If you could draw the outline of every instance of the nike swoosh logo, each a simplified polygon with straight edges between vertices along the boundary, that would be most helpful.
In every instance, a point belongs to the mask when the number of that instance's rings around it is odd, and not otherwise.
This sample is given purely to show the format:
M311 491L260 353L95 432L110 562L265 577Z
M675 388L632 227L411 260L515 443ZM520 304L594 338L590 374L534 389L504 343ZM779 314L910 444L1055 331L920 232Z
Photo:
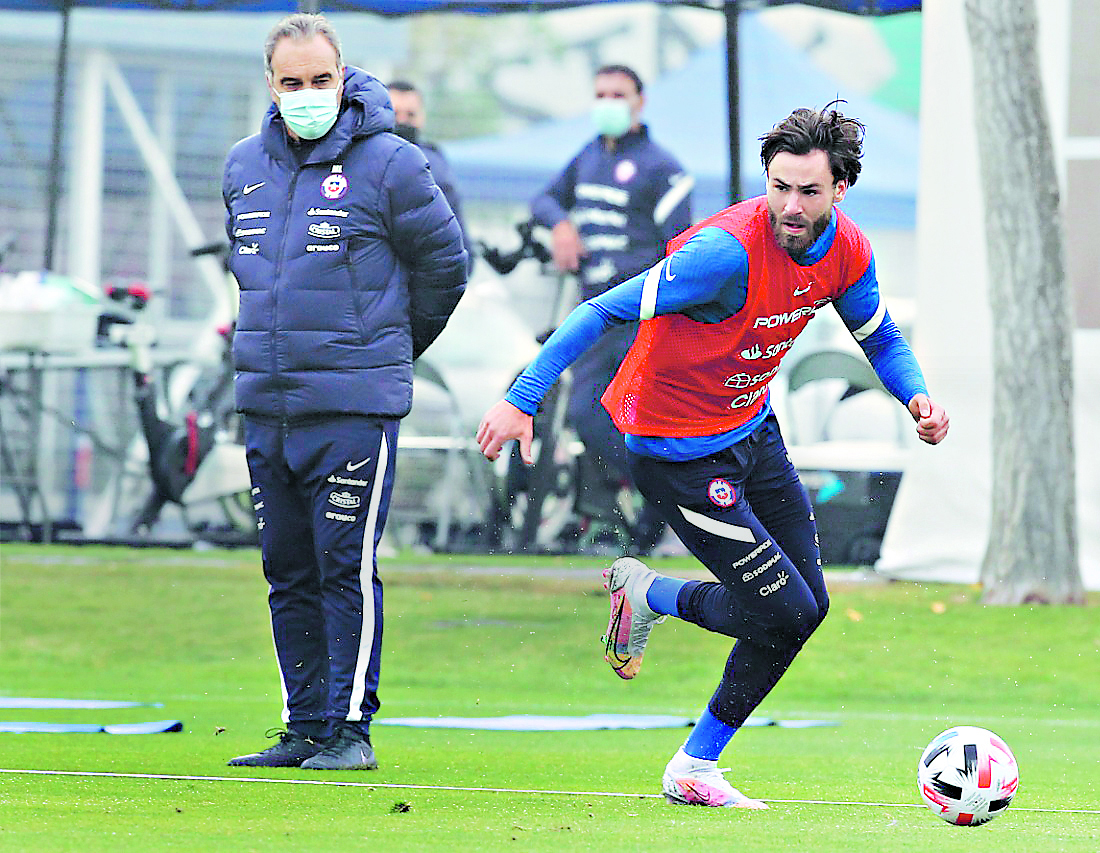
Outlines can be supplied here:
M366 464L371 460L371 457L368 457L357 463L353 463L349 462L346 465L346 471L353 472L364 466Z
M803 288L796 288L793 293L794 296L800 296L806 293L810 290L810 286L807 286Z
M265 185L266 182L258 182L260 183L251 184L244 186L242 192L245 196Z
M670 270L670 263L666 259L664 270L666 280L671 281L677 276L672 274Z

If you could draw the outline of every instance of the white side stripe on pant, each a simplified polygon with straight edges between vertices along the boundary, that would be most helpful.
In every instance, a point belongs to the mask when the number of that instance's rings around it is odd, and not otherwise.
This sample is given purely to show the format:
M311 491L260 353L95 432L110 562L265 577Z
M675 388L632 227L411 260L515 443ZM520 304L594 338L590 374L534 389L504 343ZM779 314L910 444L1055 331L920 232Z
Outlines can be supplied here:
M686 520L695 526L705 531L726 538L751 543L756 541L753 532L748 528L717 520L678 505L678 509Z
M362 721L362 704L365 692L365 675L372 654L375 629L375 618L373 573L374 569L375 533L382 492L389 465L390 450L386 433L382 430L376 468L364 530L359 579L363 600L359 647L346 720L353 721Z

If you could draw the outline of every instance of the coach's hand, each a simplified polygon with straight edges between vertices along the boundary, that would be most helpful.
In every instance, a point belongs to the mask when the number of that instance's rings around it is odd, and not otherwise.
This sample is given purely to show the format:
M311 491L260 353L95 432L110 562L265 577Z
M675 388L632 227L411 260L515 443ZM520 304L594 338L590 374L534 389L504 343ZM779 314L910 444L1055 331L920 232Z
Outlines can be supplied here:
M478 428L476 438L482 453L490 460L495 460L498 456L503 444L512 439L519 439L520 456L526 465L533 464L532 452L533 418L505 400L501 400L486 412Z
M566 219L554 226L551 232L551 252L556 268L564 272L577 272L582 258L586 253L583 242L575 226L570 220Z
M944 408L923 394L917 394L909 401L908 410L917 424L917 434L922 441L934 445L943 440L949 430L949 418Z

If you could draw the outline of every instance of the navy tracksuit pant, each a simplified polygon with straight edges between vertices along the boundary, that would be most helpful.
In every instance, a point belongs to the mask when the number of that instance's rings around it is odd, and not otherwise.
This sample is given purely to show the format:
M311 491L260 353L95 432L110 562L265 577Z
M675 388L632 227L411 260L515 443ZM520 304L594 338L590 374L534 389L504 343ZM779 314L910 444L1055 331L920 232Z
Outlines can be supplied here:
M790 461L775 416L770 414L750 436L718 453L695 460L670 462L630 453L631 470L639 490L661 513L688 549L712 572L719 582L688 581L677 597L679 616L706 629L739 639L729 656L722 678L708 705L714 717L738 728L776 683L828 611L828 598L821 566L815 519L809 498Z
M245 418L245 441L259 530L264 573L269 585L269 607L284 697L283 721L304 734L325 735L337 721L357 722L365 732L379 704L377 695L383 622L382 585L377 573L376 552L382 535L394 479L398 421L355 416L342 416L281 425Z

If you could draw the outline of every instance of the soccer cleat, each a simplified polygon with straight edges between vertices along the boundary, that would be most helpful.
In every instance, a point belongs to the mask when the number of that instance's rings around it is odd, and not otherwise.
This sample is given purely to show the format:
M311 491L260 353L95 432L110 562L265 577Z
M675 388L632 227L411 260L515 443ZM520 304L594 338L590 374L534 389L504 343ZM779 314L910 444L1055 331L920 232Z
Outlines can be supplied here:
M712 807L726 807L756 809L768 809L766 803L746 797L726 781L722 774L727 771L717 768L717 762L693 758L685 754L681 748L667 766L662 781L662 791L669 803L677 805L696 805Z
M377 769L378 765L368 736L354 724L343 724L336 727L331 737L327 739L322 749L300 765L303 769L324 770L357 769L368 770Z
M273 730L268 733L267 737L279 736L279 742L263 751L234 758L228 762L228 766L271 767L299 767L303 761L316 755L323 748L320 742L291 729L286 731Z
M606 581L604 585L610 595L610 616L606 634L603 638L606 644L605 659L622 679L633 679L640 670L646 645L653 626L667 618L654 612L648 605L646 594L657 574L640 561L630 557L622 557L614 562L603 574Z

